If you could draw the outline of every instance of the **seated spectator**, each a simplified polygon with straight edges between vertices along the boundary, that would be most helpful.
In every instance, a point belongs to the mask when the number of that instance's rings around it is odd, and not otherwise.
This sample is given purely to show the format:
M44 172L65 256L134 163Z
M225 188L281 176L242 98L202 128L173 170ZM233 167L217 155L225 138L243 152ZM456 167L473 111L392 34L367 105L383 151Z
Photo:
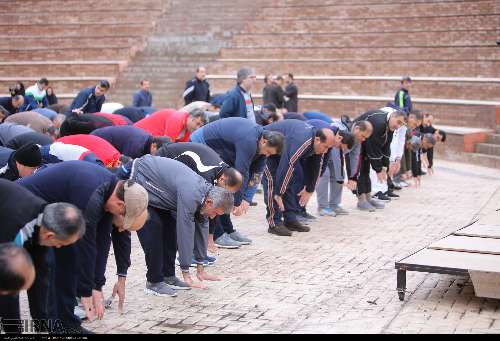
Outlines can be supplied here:
M44 108L49 106L46 90L50 82L45 78L41 78L37 83L25 90L25 100L24 104L20 109L20 111L31 111L37 108Z
M7 180L14 181L22 177L28 176L34 173L36 169L41 165L41 155L39 147L33 144L27 144L15 151L4 147L0 147L0 177Z
M25 94L25 87L23 83L19 81L14 85L14 86L9 88L9 91L12 97L19 95L23 96L24 98Z
M52 87L47 87L46 91L47 95L47 99L49 104L49 106L54 105L58 103L58 99Z
M185 112L181 112L171 109L167 109L155 113L134 124L137 127L149 132L152 136L168 136L174 142L189 142L190 134L206 123L206 118L204 113L202 110L196 109L189 113Z
M107 127L98 129L92 132L92 135L98 136L109 142L112 145L123 155L129 156L133 159L139 158L147 154L156 155L157 151L165 144L171 143L170 137L154 137L152 136L142 129L132 126L114 126L112 127Z
M37 132L49 135L53 135L55 131L53 130L55 129L52 121L46 117L34 111L29 111L27 112L23 112L12 115L6 118L5 122L8 122L26 126L32 129Z
M110 89L110 83L106 80L102 80L96 86L86 88L81 91L73 101L68 112L65 114L68 116L72 113L80 114L101 112L102 106L105 101L105 96L106 92Z
M34 132L32 129L22 125L20 125L13 123L2 123L4 124L0 124L0 146L6 146L9 141L17 136L25 133Z
M125 106L119 103L115 103L111 102L113 103L105 103L102 105L101 112L104 113L108 113L112 114L113 113L117 110L121 109Z
M62 162L66 161L79 160L90 162L100 165L104 167L104 164L96 155L86 148L81 146L57 142L46 145L43 145L40 149L42 157L42 162L45 164L50 164Z
M104 164L108 168L115 168L120 166L120 152L115 148L107 141L97 136L91 135L84 135L80 134L76 135L66 136L59 139L56 142L75 145L84 147L95 154Z
M114 125L112 121L104 117L99 116L92 114L86 114L80 115L76 114L72 114L66 118L66 119L61 125L59 135L61 137L72 135L83 134L89 134L96 129L108 126L112 126Z
M0 296L16 296L20 291L27 290L31 287L35 279L35 268L31 256L24 248L9 242L9 243L0 243Z
M39 145L44 145L53 143L54 140L53 137L33 131L18 135L7 141L5 147L15 150L17 150L23 146L29 143Z
M114 126L122 126L131 125L134 123L127 118L121 115L115 114L106 113L102 112L94 113L94 115L101 117L103 117L111 121L112 121Z
M0 107L2 107L11 115L15 114L19 112L20 107L24 105L24 97L21 95L15 95L17 96L0 97Z
M151 107L153 102L153 97L151 92L150 91L150 81L146 80L141 80L140 85L140 90L137 91L133 96L132 107Z

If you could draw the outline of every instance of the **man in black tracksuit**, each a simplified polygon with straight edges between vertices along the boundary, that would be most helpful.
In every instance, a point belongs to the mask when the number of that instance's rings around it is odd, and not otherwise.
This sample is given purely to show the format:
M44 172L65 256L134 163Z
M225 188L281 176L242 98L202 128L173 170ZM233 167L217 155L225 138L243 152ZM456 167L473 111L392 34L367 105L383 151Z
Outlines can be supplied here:
M20 247L24 247L31 256L35 266L36 274L35 282L28 291L28 297L31 317L35 320L47 322L49 315L48 307L49 291L49 272L47 258L48 247L59 247L72 244L78 240L85 232L85 224L81 211L72 205L60 203L49 205L45 201L18 184L5 180L0 180L0 220L2 224L0 231L0 243L12 242ZM22 332L22 325L20 320L19 295L0 296L0 316L2 320L4 332ZM40 332L44 328L37 328Z
M388 107L377 110L372 110L356 118L353 122L364 121L369 121L373 127L373 133L367 140L362 143L362 149L360 157L360 168L358 174L357 192L359 197L358 208L365 211L372 211L376 208L384 208L383 204L371 198L370 166L375 170L379 181L384 182L387 178L387 172L390 162L390 147L394 131L404 125L406 120L405 112Z
M196 101L210 102L210 86L206 79L206 71L204 67L198 67L196 71L196 76L192 79L186 83L185 92L184 90L183 97L186 105Z
M124 291L126 273L130 263L130 231L141 228L147 218L147 193L141 185L122 182L113 174L104 168L92 163L83 161L67 161L45 167L32 176L19 180L20 184L47 202L67 202L76 206L84 213L86 224L86 233L80 241L73 245L54 250L55 262L55 296L52 301L57 306L53 313L61 320L65 328L77 333L86 332L80 325L81 321L73 314L76 303L76 297L80 297L89 317L94 317L95 312L101 319L104 313L102 290L106 280L105 275L106 264L112 239L116 259L119 282ZM126 222L119 230L113 228L113 224L124 217ZM129 231L121 232L127 227Z

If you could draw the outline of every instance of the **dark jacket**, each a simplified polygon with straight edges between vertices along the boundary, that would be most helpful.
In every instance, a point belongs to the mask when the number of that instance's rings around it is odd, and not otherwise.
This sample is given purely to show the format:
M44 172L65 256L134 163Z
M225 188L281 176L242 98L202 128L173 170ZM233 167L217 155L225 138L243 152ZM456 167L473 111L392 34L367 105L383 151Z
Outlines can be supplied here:
M238 85L237 85L226 94L222 107L220 111L220 118L237 117L247 118L247 108L244 97L242 93L244 90ZM253 100L251 97L252 107L254 104Z
M73 101L67 114L68 116L71 111L75 109L79 109L83 111L83 113L92 113L101 112L102 105L105 101L105 96L96 97L95 92L95 86L91 86L82 90Z
M205 142L210 147L220 156L222 160L230 166L235 168L243 175L243 183L240 191L235 194L235 206L239 206L243 199L248 202L251 202L251 194L248 190L248 182L255 174L262 173L265 165L265 156L259 154L258 143L262 135L263 128L243 118L234 117L215 121L201 128Z
M84 134L89 134L93 131L100 128L114 125L112 121L104 117L99 116L92 114L85 114L79 115L72 112L61 125L60 130L60 136L62 137L71 135Z
M48 101L49 105L53 105L58 103L58 99L56 95L54 94L50 95L47 95L46 97Z
M209 183L215 185L222 172L229 167L213 149L203 144L188 142L190 143L174 143L162 146L156 155L176 160L186 165L196 173L204 178Z
M104 286L106 265L112 238L112 215L104 211L104 205L112 194L118 180L115 175L104 168L92 163L83 161L68 161L50 165L28 177L21 179L19 183L41 198L50 203L65 202L73 204L83 211L86 223L86 232L83 238L75 244L78 252L78 263L75 271L79 271L79 285L77 294L83 297L90 297L93 289L100 290ZM128 268L130 264L130 232L119 233L113 232L113 241L122 246L114 249L116 256L118 273L126 274Z
M129 107L125 107L115 111L114 114L117 114L126 117L131 121L135 123L145 118L146 116L145 109L143 108Z
M112 145L122 154L130 157L134 159L138 158L150 153L151 144L153 140L152 136L142 129L132 126L112 126L110 127L106 127L94 130L91 134L100 137L108 142Z
M45 145L50 144L54 141L48 135L37 132L28 132L17 136L11 139L7 142L6 147L11 149L16 150L28 143L32 143L40 145Z
M265 96L268 97L263 99L263 105L271 103L275 105L277 109L282 109L284 106L284 92L280 85L274 84L273 85L267 86L266 85L267 90L265 92Z
M41 102L38 102L36 98L33 95L29 94L31 95L26 95L24 98L24 102L23 106L20 107L19 111L21 112L34 111L34 109L41 108L45 108L49 106L50 105L47 96L45 96Z
M0 106L1 106L5 109L12 115L20 111L14 107L12 104L12 97L8 96L9 97L0 97Z
M286 137L284 150L280 156L271 156L279 159L279 164L273 175L275 178L275 185L273 189L273 195L283 196L286 191L298 161L308 158L308 162L304 165L305 175L305 184L307 192L314 192L317 179L319 175L321 166L321 155L314 155L314 137L316 133L316 129L305 122L291 119L280 121L264 127L265 130L281 132Z
M6 146L9 141L15 137L22 134L32 132L34 131L32 129L25 126L12 123L2 123L4 124L0 124L0 146Z
M152 106L153 98L151 92L140 89L134 94L133 98L132 107L148 107Z
M373 127L373 132L370 138L362 143L362 155L366 156L370 159L370 163L372 167L377 173L381 172L383 167L388 167L390 163L390 145L392 141L393 133L389 128L388 122L389 118L389 114L387 112L379 110L373 110L362 115L355 119L354 122L363 121L369 121Z
M0 179L6 179L4 180L14 181L20 178L19 174L14 156L15 151L11 149L3 147L0 147Z
M412 110L412 103L411 98L409 92L405 89L401 89L396 93L395 97L395 101L394 102L396 107L398 107L404 109L407 114L411 112Z
M193 102L198 101L210 102L210 87L209 83L205 80L201 81L195 77L186 83L185 90L183 96L186 105L187 105Z
M298 90L297 86L293 83L287 85L285 91L285 96L289 98L285 102L285 108L286 108L288 112L298 112Z

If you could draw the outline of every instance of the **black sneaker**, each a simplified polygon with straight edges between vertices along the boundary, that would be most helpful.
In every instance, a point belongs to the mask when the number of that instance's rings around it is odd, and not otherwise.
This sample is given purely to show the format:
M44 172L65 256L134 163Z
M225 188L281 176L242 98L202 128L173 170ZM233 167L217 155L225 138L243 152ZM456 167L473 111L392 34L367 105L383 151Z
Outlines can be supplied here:
M292 236L292 232L288 229L281 223L273 227L270 226L268 230L269 233L274 234L280 236Z
M397 191L402 190L402 187L394 184L392 187L393 190L399 190Z
M303 217L308 220L314 220L318 219L316 217L312 215L307 212L302 212L301 216L302 214L302 218Z
M400 196L391 191L389 191L384 194L389 197L391 199L399 199L400 197Z
M383 193L381 192L377 192L376 194L372 196L372 197L381 201L383 201L387 202L391 201L390 197L389 197Z
M309 232L310 230L311 229L307 226L303 224L298 221L289 221L284 224L287 229L291 231L302 232Z

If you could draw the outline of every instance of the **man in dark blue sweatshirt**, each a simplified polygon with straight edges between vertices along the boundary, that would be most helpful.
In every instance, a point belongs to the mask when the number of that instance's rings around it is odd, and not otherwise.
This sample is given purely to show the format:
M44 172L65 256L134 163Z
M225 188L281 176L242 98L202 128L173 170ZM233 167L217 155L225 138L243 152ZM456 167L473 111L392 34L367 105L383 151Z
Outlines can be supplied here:
M11 242L18 246L23 247L28 251L33 260L36 272L36 277L34 283L28 291L28 296L31 318L46 321L49 317L47 306L49 287L49 277L48 264L46 259L48 247L60 247L72 244L82 237L85 232L85 224L82 213L79 209L72 205L64 203L47 204L46 202L18 184L4 180L0 180L0 220L2 224L0 231L0 243ZM16 294L12 296L0 296L0 317L4 325L4 332L19 332L18 328L20 323L19 298ZM8 329L6 319L14 319L10 323Z
M260 126L244 118L234 117L215 121L195 131L191 136L191 141L208 145L229 165L239 171L243 177L243 184L239 192L235 193L235 215L241 215L247 212L255 192L251 189L259 184L265 161L268 156L280 154L284 143L284 138L281 133L265 130ZM225 215L219 218L225 232L219 239L214 235L217 246L229 248L237 248L243 243L248 244L252 242L248 239L235 231L229 215Z
M123 155L129 156L134 159L139 158L147 154L155 155L158 150L166 143L171 142L170 138L162 136L158 137L154 137L142 129L132 126L111 126L94 130L91 134L102 138L107 141L112 145Z
M83 238L75 244L55 250L55 281L56 295L53 300L57 305L57 316L68 330L82 331L80 321L74 314L76 297L79 296L89 319L102 318L104 314L102 288L105 283L105 270L112 237L113 241L119 279L117 284L124 293L126 273L130 263L130 231L140 229L144 224L147 217L147 208L148 200L147 193L143 187L133 182L119 181L116 176L104 168L92 163L83 161L68 161L46 167L30 177L22 179L19 183L41 198L50 203L59 202L71 203L84 212L87 230ZM118 226L118 230L112 228L113 223Z
M300 205L305 206L314 192L320 174L322 155L335 145L335 135L331 129L317 129L305 122L291 119L277 122L263 128L267 131L278 132L286 137L286 143L280 156L273 156L268 158L264 173L263 185L264 189L264 197L267 207L267 218L269 225L268 232L274 234L282 236L291 236L293 231L306 232L310 229L297 221L293 212L296 198L292 191L287 192L298 162L308 158L308 162L303 163L304 171L304 180L305 186L300 193ZM282 217L284 211L285 224L281 221Z
M237 78L237 85L225 95L223 104L220 111L220 118L237 117L245 118L255 123L256 119L254 109L254 103L250 92L256 81L255 69L243 68L238 71Z
M66 114L68 117L71 113L82 114L86 113L93 114L91 113L101 112L102 105L105 101L105 93L109 90L110 86L109 82L105 80L101 80L95 87L90 87L82 90L73 101L70 108Z
M409 92L412 82L411 78L407 76L402 78L401 82L401 86L400 90L396 93L394 102L395 106L401 108L407 114L408 114L413 111L412 110L412 103L411 98Z
M136 92L133 97L132 107L152 107L153 97L150 91L150 82L147 80L141 80L140 84L141 88L141 89Z

